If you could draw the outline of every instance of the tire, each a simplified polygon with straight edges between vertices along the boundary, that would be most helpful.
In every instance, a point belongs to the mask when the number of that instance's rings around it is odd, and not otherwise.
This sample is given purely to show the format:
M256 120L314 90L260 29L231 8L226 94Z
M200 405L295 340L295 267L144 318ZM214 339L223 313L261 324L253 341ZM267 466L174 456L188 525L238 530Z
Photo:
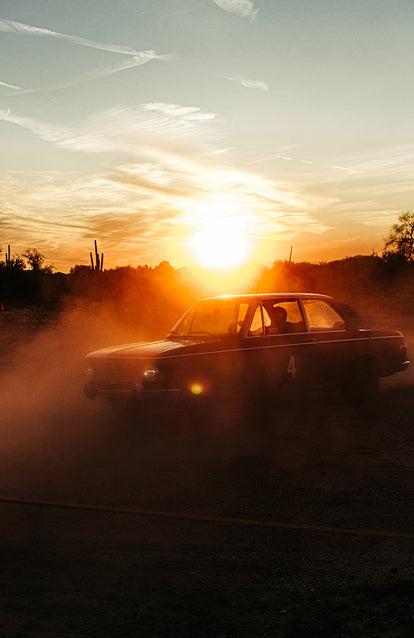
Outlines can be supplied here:
M351 365L343 388L345 397L349 403L356 405L362 405L371 402L377 397L379 385L379 373L377 361L372 358L362 358L354 361Z

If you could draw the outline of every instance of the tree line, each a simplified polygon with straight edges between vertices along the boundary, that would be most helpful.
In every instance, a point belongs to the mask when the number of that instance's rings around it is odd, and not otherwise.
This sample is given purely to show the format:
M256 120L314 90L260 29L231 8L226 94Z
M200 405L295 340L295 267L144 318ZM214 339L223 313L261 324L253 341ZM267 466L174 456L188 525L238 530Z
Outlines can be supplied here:
M385 261L398 261L408 263L414 262L414 213L406 211L399 216L398 221L391 228L385 242L381 257ZM0 271L21 271L28 268L35 272L40 272L44 274L51 274L55 269L53 265L47 265L45 256L35 248L29 248L21 255L10 256L10 245L4 259L0 261ZM92 266L77 265L70 270L71 274L76 274L83 269L102 270L99 260L104 258L98 255L97 247L95 241L95 248L97 264L94 267L92 253L91 254Z
M55 268L51 265L46 265L46 258L41 252L34 248L29 248L21 255L16 255L12 257L10 254L10 245L4 259L5 260L0 260L0 271L12 271L16 272L24 270L28 267L30 269L36 272L41 272L45 274L51 274Z
M107 306L114 312L132 318L144 314L157 303L159 307L159 316L179 313L195 299L224 292L210 288L199 280L195 274L186 269L175 269L167 262L161 262L157 267L139 266L128 266L102 270L87 265L74 265L68 274L54 272L53 266L47 264L44 255L36 249L28 249L20 256L5 255L5 259L0 262L0 302L5 310L15 307L33 307L56 308L75 299ZM314 264L307 262L275 261L271 267L257 266L252 272L249 280L226 292L267 292L276 291L287 292L304 291L330 294L352 305L383 303L386 307L397 304L408 312L414 312L414 213L402 213L390 230L381 255L374 253L368 256L359 255L331 262Z

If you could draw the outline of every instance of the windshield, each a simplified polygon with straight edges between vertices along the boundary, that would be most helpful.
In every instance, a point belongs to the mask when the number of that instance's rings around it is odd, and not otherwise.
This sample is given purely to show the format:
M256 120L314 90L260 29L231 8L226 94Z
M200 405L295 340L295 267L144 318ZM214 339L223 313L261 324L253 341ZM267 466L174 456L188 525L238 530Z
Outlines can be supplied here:
M217 336L228 335L234 335L240 332L248 308L248 304L235 299L224 299L219 299L203 300L193 305L176 324L168 336L175 337L185 337L209 335Z

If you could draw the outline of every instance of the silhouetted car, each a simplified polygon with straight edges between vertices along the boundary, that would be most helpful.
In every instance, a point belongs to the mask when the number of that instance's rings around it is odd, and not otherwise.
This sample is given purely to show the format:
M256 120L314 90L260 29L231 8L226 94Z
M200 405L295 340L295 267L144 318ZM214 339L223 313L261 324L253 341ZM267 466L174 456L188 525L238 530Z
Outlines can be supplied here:
M239 397L266 395L293 390L298 391L333 385L340 386L351 401L360 402L372 399L377 391L379 377L389 376L408 367L407 350L402 333L394 331L359 329L330 296L306 293L280 294L267 294L216 297L198 301L185 312L164 340L151 343L136 343L99 350L87 355L88 377L84 392L88 397L103 396L115 405L130 399L146 403L152 399L158 404L168 397L187 398L194 402L201 401L201 397L215 397L223 400L231 395Z

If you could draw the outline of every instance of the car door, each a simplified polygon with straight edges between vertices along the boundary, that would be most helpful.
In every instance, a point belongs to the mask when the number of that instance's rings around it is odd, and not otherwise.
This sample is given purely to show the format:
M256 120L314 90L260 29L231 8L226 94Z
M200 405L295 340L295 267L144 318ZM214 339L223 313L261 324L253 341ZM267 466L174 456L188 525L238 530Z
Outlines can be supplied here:
M250 324L243 341L245 356L245 381L247 390L256 393L270 393L299 389L309 383L310 377L312 357L310 350L314 341L307 328L302 309L297 298L268 298L257 303L252 314ZM282 308L286 314L285 325L278 328L273 324L272 317Z
M356 338L354 332L348 325L346 319L334 305L328 300L316 298L303 298L303 311L309 327L310 334L314 340L313 359L314 376L317 383L323 385L330 385L341 383L350 361L360 353L369 348L369 340L361 337Z

